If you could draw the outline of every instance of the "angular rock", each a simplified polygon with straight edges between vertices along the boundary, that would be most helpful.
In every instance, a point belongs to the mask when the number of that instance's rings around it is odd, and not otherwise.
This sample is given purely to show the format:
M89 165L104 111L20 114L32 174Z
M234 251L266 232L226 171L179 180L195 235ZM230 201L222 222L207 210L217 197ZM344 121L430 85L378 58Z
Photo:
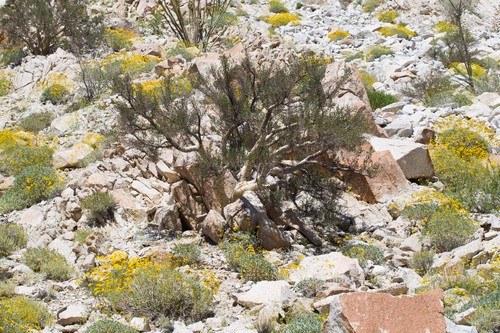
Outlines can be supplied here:
M477 329L473 326L458 325L453 322L447 318L445 316L446 326L446 333L478 333Z
M276 304L282 307L290 305L296 297L289 283L285 281L261 281L252 286L252 288L246 292L234 294L234 296L239 304L246 307L251 308L257 305L263 305Z
M182 225L179 214L177 206L175 205L169 205L161 207L156 210L154 218L154 222L158 227L159 231L163 230L174 231L182 231Z
M261 221L268 217L265 207L255 193L256 192L246 191L240 199L224 207L224 216L228 222L231 228L248 232L254 232Z
M130 326L140 332L148 332L151 330L150 327L149 322L147 318L139 317L133 317L130 322Z
M73 247L74 243L71 241L65 240L58 238L57 238L50 243L48 247L55 250L59 253L64 256L69 263L73 264L75 263L77 258L75 253L73 251Z
M201 224L201 231L202 235L206 236L215 243L218 244L222 239L224 232L228 226L227 222L221 214L214 210L210 210L205 218Z
M172 169L166 165L164 161L160 161L156 164L156 168L159 174L165 178L167 182L171 184L181 180L181 176L176 172Z
M146 184L146 180L141 181L137 180L134 180L131 185L131 188L155 202L159 201L161 199L161 195L160 192L155 189L154 189L148 184Z
M87 320L89 313L86 305L82 304L69 305L69 306L58 313L58 324L65 326L70 325L76 324L83 323Z
M84 143L80 143L68 149L57 150L53 155L53 161L52 163L54 168L59 169L66 168L81 167L81 160L83 159L93 152L93 148L88 145Z
M185 222L185 228L192 230L198 230L201 223L206 215L207 211L203 202L200 196L195 196L189 184L185 181L180 181L173 184L171 188L171 193L176 201L174 202L183 203L178 208L181 219L184 224Z
M403 296L395 297L387 294L377 293L352 293L336 296L330 307L330 313L322 333L336 333L340 332L359 333L383 332L390 333L413 332L445 332L446 327L442 300L443 294L441 289L416 296Z

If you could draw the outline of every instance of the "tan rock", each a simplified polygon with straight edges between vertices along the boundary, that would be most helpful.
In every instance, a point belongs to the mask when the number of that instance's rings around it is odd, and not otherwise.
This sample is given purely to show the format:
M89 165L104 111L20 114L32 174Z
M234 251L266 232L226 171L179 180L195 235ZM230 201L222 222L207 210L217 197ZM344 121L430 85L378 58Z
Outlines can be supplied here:
M330 313L322 333L346 332L353 333L371 333L375 332L396 333L445 333L446 329L443 304L441 300L443 296L442 290L438 290L415 296L402 296L396 297L381 293L352 293L339 295L331 304Z
M201 233L217 244L221 241L225 230L228 226L228 224L221 214L214 210L210 210L209 212L203 221L201 225Z
M171 185L171 192L176 202L180 204L178 208L181 219L186 223L185 228L193 230L198 230L201 223L204 219L207 213L207 210L200 196L193 193L194 188L185 181L180 181Z
M93 148L88 145L83 143L80 143L68 149L64 149L56 151L53 156L53 163L54 168L59 169L64 168L81 167L81 160L83 159L93 152Z

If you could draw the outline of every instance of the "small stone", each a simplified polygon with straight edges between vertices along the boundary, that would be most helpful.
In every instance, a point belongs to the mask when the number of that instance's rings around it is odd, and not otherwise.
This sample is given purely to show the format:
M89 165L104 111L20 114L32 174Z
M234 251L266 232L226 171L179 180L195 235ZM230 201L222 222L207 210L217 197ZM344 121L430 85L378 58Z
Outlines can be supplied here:
M140 332L147 332L151 330L150 327L148 319L139 317L134 317L130 322L130 326L139 331Z
M83 323L87 320L88 316L88 310L86 305L82 304L69 305L69 306L58 313L58 324L65 326L70 325L76 324Z

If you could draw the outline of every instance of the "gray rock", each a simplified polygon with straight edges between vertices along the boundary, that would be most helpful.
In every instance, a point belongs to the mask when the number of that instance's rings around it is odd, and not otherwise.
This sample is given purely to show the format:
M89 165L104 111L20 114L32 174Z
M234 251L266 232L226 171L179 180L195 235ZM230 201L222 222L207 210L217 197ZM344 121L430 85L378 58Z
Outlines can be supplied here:
M169 205L157 208L154 218L154 222L158 227L159 231L163 230L174 231L182 231L182 225L177 207L177 205Z
M257 305L263 305L276 304L281 307L291 305L296 296L288 282L284 281L260 281L251 287L251 289L245 292L234 294L234 296L239 304L249 308L251 308Z
M477 329L473 326L470 326L458 325L453 322L449 319L445 317L446 327L446 333L478 333Z
M87 319L89 315L87 305L79 303L81 304L76 304L70 305L59 312L57 316L58 318L58 324L63 325L63 326L84 323Z

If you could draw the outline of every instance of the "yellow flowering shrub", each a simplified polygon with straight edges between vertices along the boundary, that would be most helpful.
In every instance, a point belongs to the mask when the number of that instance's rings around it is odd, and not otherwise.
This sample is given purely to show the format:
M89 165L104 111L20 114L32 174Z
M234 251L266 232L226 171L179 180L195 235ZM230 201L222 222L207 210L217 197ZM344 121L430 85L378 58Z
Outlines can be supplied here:
M403 38L408 39L412 37L416 36L416 33L408 28L404 26L400 25L393 25L389 26L386 26L381 28L378 32L384 36L386 37L395 35L399 38Z
M0 72L0 97L7 95L11 90L12 88L12 83L8 75L1 71Z
M290 23L294 25L298 25L300 24L300 20L298 16L294 14L288 13L280 13L273 15L266 20L267 22L268 23L272 25L272 27L278 27L286 25Z
M21 145L30 146L34 146L41 138L36 136L32 133L24 131L18 130L5 129L0 131L0 150L3 150L11 148L15 146Z
M129 50L133 44L133 39L140 37L136 33L129 29L121 28L107 28L105 31L105 37L104 35L105 40L109 46L113 51L117 52L123 49Z
M47 101L52 103L53 104L59 104L63 102L67 99L69 94L69 90L64 85L59 83L55 83L44 89L40 98L40 101L43 103L47 102Z
M381 249L375 246L367 244L360 243L356 244L351 244L347 243L340 248L340 251L346 256L354 259L358 259L360 265L363 267L370 261L377 265L382 265L385 261L383 253Z
M379 21L387 23L393 23L397 17L398 15L397 13L393 11L389 11L385 10L386 11L381 11L376 14L376 17Z
M88 132L83 139L82 142L83 143L88 145L95 149L99 148L105 138L104 136L96 133L90 132Z
M330 40L333 41L339 41L344 39L351 35L349 33L349 32L341 30L337 30L332 32L327 35Z
M456 74L463 74L467 73L467 70L464 63L454 62L450 64L450 69ZM478 64L474 63L471 64L472 70L472 74L474 79L477 79L482 76L486 74L486 70Z
M5 333L27 333L42 329L53 322L53 318L42 303L34 301L22 296L17 296L12 298L2 299L0 301L0 332Z
M117 71L122 73L126 73L130 74L147 72L152 69L155 65L162 60L158 57L149 55L145 56L138 53L126 52L118 52L110 55L100 62L101 64L108 73L112 73L113 71Z
M440 21L442 22L437 23L434 27L437 33L443 33L450 34L458 31L459 27L454 24L444 21Z

